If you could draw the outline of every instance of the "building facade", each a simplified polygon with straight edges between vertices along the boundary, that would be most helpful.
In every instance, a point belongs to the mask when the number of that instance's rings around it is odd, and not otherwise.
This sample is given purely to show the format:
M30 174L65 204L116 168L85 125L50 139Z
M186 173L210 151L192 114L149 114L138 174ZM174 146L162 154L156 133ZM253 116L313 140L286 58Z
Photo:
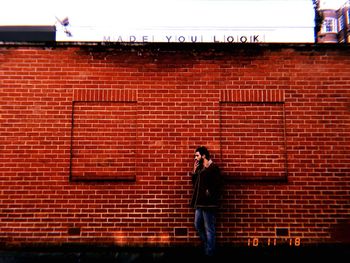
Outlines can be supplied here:
M225 181L218 217L217 241L220 246L267 247L349 243L350 216L350 51L346 46L280 45L175 45L165 44L143 45L59 44L53 45L0 45L0 52L0 240L2 247L76 244L130 246L153 246L200 245L193 223L194 210L189 206L192 190L190 171L193 166L194 151L199 144L207 146L222 170Z
M334 9L324 9L320 10L322 14L324 19L323 24L319 33L318 34L318 43L350 43L350 1L346 1L343 6L336 10Z

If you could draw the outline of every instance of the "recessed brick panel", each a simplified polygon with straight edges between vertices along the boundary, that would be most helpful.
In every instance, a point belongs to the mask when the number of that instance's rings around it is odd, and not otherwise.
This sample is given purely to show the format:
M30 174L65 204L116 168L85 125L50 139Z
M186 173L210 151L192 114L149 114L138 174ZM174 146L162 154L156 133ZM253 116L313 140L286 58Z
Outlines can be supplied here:
M131 179L135 177L135 153L136 131L136 103L128 102L75 102L73 110L72 152L71 161L71 179L76 180L90 180L127 179Z
M222 164L226 174L231 178L248 179L261 179L284 178L287 174L285 141L283 104L277 103L221 103L221 126Z

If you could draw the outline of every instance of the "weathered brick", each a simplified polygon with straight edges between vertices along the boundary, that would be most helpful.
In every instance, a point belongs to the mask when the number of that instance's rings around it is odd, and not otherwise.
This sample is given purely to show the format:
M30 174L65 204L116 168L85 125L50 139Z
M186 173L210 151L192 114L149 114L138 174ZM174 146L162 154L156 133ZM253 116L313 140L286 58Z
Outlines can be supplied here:
M225 46L182 48L177 46L143 47L125 47L58 46L53 49L31 46L11 46L1 45L0 50L0 186L0 220L1 242L8 245L87 243L129 245L155 245L196 244L198 238L193 227L193 210L188 206L192 191L190 175L195 147L206 144L221 168L226 179L221 208L218 215L218 243L225 245L235 244L245 246L251 238L278 238L276 228L289 228L289 238L301 238L301 244L345 242L338 233L348 221L349 208L350 136L350 75L350 51L345 47L282 46ZM187 228L187 236L175 236L175 228ZM89 175L80 181L72 180L84 174Z

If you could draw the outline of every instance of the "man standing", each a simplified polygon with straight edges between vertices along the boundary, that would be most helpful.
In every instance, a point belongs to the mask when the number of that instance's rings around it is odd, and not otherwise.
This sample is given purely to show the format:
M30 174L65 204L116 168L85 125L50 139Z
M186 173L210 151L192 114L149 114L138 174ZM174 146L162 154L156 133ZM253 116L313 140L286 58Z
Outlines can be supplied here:
M195 208L195 215L194 224L200 238L203 243L206 256L214 256L216 245L216 212L220 195L221 181L221 173L219 167L212 160L209 152L206 147L202 146L196 149L195 154L195 160L192 177L193 189L193 193L191 202L191 206Z

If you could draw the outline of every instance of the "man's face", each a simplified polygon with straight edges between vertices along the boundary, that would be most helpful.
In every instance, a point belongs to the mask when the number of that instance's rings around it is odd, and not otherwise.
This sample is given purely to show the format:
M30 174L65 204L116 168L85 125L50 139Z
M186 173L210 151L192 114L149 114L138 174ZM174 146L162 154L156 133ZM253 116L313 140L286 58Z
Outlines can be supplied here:
M200 163L203 161L202 157L199 152L196 152L195 155L195 160L199 162Z

